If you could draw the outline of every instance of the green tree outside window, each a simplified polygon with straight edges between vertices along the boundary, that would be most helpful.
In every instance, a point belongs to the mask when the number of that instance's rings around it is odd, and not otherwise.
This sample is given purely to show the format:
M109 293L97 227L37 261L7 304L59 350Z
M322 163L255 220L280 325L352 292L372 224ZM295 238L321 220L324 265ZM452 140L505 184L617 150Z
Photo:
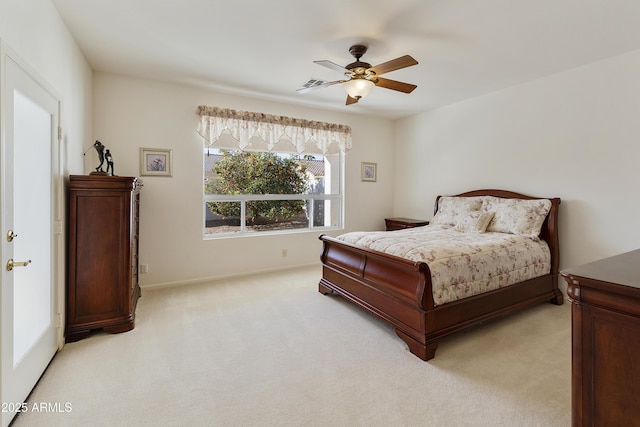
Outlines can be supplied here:
M294 157L284 158L268 152L239 152L225 151L222 158L215 166L215 171L218 177L216 181L210 184L214 194L234 195L239 194L303 194L310 189L306 180L306 166ZM274 221L281 221L305 214L305 200L261 200L246 202L246 216L248 221L255 223L263 219ZM208 207L213 213L225 217L239 216L241 212L238 204L222 202L208 202Z

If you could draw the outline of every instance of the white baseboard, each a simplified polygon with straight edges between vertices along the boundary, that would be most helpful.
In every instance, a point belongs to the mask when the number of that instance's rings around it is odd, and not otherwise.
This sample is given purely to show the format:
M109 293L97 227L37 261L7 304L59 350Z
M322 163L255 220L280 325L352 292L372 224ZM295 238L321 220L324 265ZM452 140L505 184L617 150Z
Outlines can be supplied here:
M316 266L320 269L321 264L317 261L316 263L268 269L246 273L241 273L208 277L188 280L169 282L150 284L140 285L141 290L150 290L197 284L208 282L212 282L234 278L252 276L283 271L293 270L315 266Z

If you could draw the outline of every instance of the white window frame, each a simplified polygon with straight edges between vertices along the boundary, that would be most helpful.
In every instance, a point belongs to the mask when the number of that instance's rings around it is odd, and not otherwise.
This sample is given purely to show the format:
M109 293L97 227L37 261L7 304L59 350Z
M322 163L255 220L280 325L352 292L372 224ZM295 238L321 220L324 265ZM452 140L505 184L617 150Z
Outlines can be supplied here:
M273 234L292 234L313 231L343 229L345 212L344 206L345 157L344 153L339 153L339 184L337 187L340 193L310 194L238 194L234 195L218 194L205 194L204 189L204 184L205 172L203 167L203 237L205 240L221 238L252 236L261 236ZM313 207L316 203L309 203L308 206L311 206L311 211L307 212L308 224L307 228L299 228L282 230L260 231L247 231L246 220L246 202L256 200L303 200L307 201L326 200L338 203L337 213L334 215L337 221L336 225L315 226L313 220L314 216ZM240 223L240 230L236 231L213 233L207 233L206 221L207 211L207 202L237 202L241 204Z

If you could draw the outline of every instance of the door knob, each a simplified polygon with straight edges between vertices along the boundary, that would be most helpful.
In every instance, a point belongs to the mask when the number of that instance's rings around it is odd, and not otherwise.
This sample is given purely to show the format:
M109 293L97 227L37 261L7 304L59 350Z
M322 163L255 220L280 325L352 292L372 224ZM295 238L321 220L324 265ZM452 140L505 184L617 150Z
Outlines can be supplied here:
M12 271L14 267L25 267L29 264L31 263L31 259L23 262L17 262L10 258L7 262L6 267L7 271Z
M13 230L9 230L7 233L6 238L8 242L12 242L14 238L15 238L18 236Z

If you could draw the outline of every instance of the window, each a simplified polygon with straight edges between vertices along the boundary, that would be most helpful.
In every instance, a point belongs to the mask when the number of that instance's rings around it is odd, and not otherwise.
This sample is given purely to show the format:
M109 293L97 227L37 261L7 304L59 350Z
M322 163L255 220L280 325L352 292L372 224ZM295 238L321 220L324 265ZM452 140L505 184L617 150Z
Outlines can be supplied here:
M203 161L203 182L204 238L267 233L282 233L341 227L343 214L343 192L344 152L350 145L350 131L348 127L321 123L323 129L318 129L318 122L310 122L276 116L269 116L218 109L214 107L199 107L201 121L198 131L204 138ZM249 114L268 118L269 123L246 119ZM335 132L327 131L327 126L338 127L340 137L336 138ZM302 129L299 124L315 126ZM256 128L249 131L247 122ZM219 114L213 116L202 112ZM227 116L220 120L222 114Z

